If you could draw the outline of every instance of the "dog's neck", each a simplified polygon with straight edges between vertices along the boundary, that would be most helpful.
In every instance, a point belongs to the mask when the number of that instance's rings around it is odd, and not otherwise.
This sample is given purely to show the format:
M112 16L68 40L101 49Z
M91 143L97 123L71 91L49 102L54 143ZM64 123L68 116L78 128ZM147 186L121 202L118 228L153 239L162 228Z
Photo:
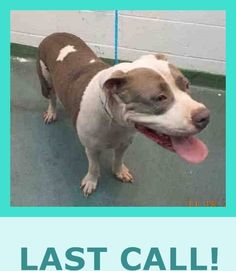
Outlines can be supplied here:
M110 120L118 125L125 126L127 126L127 124L124 118L126 110L126 104L121 100L119 96L115 94L112 97L108 98L102 89L99 94L99 98L104 112Z
M114 121L114 118L112 113L109 107L108 101L108 97L105 94L103 90L101 90L99 94L99 98L103 109L106 114L110 120Z

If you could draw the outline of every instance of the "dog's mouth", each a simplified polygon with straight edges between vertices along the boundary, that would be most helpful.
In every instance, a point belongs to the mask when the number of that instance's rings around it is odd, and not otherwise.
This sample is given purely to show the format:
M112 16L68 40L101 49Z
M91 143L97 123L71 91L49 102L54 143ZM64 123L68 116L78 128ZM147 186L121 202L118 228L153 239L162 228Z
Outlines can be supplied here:
M204 143L201 140L194 136L171 136L164 134L159 134L155 131L149 128L139 124L136 124L135 126L137 130L161 146L173 152L176 152L181 158L190 163L197 164L205 160L208 154L208 149Z

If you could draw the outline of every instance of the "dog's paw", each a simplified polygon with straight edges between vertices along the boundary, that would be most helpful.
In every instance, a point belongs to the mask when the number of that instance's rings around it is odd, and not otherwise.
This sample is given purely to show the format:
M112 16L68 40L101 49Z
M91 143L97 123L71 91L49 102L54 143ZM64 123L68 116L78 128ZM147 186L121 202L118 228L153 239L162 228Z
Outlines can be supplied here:
M124 182L128 182L126 183L130 182L133 183L133 177L131 173L130 173L128 168L124 165L122 165L122 167L119 171L114 173L116 177L117 178L121 181Z
M50 110L48 110L44 112L43 115L43 119L45 124L49 124L56 121L57 119L57 113Z
M93 193L96 189L97 185L97 182L95 181L90 180L86 178L84 178L81 183L80 189L81 188L85 197L87 197Z

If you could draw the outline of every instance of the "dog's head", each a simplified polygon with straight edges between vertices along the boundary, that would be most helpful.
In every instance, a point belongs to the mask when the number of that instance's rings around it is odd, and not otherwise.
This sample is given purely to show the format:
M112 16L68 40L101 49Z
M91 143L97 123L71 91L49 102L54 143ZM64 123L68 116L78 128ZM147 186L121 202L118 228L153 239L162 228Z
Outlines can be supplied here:
M122 120L127 125L135 126L136 129L162 146L179 154L181 157L189 162L198 163L206 158L208 152L206 146L198 139L192 135L199 132L206 127L209 121L209 111L203 104L196 101L190 97L189 83L187 79L174 65L170 64L163 55L149 55L141 58L130 65L128 69L122 69L122 64L118 65L117 68L103 84L103 88L109 101L108 105L114 117L119 116L119 121Z

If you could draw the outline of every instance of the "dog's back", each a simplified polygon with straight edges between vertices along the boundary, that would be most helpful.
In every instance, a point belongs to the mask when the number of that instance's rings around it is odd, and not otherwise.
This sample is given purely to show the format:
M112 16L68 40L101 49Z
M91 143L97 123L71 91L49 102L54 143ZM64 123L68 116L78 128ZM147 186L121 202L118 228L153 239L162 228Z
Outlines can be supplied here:
M44 39L39 46L38 58L37 63L37 67L42 89L42 93L46 98L50 98L54 92L58 97L72 118L74 125L80 108L80 104L84 91L91 80L98 72L109 67L99 58L96 55L80 38L72 34L66 33L54 33Z

